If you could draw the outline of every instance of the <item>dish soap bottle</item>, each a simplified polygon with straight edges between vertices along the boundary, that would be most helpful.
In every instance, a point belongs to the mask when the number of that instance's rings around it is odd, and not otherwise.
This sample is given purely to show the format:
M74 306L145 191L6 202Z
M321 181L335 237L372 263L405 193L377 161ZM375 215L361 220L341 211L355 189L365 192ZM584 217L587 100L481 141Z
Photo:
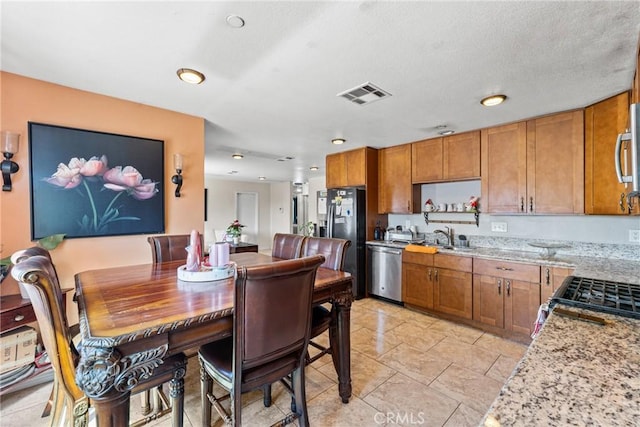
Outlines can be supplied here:
M382 240L383 238L383 232L381 227L380 226L380 222L378 221L374 229L374 240Z

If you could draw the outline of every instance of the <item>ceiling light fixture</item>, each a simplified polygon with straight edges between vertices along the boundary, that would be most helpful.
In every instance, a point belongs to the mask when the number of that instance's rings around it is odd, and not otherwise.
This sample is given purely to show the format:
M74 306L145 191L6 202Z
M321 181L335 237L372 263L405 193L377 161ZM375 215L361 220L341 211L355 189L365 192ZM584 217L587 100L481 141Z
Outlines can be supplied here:
M238 153L234 153L232 156L233 159L243 159L244 156L242 154Z
M332 144L337 145L341 145L345 143L347 141L344 139L340 138L336 138L331 140Z
M230 15L226 17L227 24L231 27L236 28L242 28L245 24L245 23L244 19L237 15Z
M319 167L318 166L312 166L309 168L311 171L315 171L319 170Z
M260 176L257 178L261 181L267 180L266 179L266 177L264 176Z
M480 101L482 105L489 107L490 106L495 106L500 104L506 100L508 96L501 94L497 94L499 95L494 95L486 97Z
M455 133L455 131L450 129L448 130L444 130L437 133L442 136L450 135L454 133Z
M185 68L181 68L177 70L178 77L183 81L187 83L194 84L198 84L202 83L205 79L205 75L193 69Z

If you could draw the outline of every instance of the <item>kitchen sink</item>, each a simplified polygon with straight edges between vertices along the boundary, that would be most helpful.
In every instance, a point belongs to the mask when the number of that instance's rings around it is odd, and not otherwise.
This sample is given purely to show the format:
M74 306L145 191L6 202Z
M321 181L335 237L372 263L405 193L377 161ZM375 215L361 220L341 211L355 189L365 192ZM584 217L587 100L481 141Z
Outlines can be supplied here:
M474 249L470 247L456 246L447 245L433 244L429 244L425 243L424 246L431 247L433 247L444 250L450 250L464 252L469 252L474 250Z

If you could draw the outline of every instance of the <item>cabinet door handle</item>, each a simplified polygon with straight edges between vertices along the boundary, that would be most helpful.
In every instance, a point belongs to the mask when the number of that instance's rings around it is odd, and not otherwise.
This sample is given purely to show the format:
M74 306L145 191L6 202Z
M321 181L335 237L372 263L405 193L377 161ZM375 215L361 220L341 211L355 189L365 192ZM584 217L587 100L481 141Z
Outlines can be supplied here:
M620 211L624 213L625 212L624 203L625 197L625 193L623 192L620 197L619 203Z
M15 322L19 322L25 319L25 316L21 314L19 314L15 316L14 319Z
M533 212L533 197L530 197L529 206L529 212Z
M496 270L507 271L513 271L513 268L503 267L499 266L494 268L498 269Z
M436 282L437 280L438 282L438 270L435 270L434 277Z
M550 285L550 269L548 268L546 268L545 275L546 284L549 285Z
M506 281L506 286L507 296L510 296L510 290L511 284L510 280L506 280L505 283Z
M432 279L432 272L430 268L428 271L428 278L430 282Z
M520 211L523 212L524 212L524 197L521 197L520 207Z
M411 202L412 201L408 200L407 205L407 211L410 212L411 212Z
M501 295L501 291L502 281L501 279L498 279L497 283L498 287L497 285L498 291L498 295Z

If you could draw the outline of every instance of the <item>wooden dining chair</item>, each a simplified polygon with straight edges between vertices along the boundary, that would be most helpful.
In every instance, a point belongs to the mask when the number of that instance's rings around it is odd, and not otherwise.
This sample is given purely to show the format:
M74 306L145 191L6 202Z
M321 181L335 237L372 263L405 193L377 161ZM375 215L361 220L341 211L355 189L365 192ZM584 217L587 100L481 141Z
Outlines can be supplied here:
M202 416L203 425L209 426L211 422L211 406L215 408L225 422L239 427L242 423L241 393L262 388L291 374L291 385L283 382L288 391L293 393L297 410L284 418L279 425L285 425L298 419L301 427L309 426L305 391L304 360L310 335L312 298L317 268L326 260L323 255L318 255L239 269L235 288L233 326L233 336L200 347ZM213 395L213 379L229 392L220 397ZM221 402L228 399L232 402L230 414L225 411Z
M272 256L283 259L290 259L299 258L302 253L302 246L305 236L295 234L277 233L274 236L272 248Z
M185 248L190 245L190 234L185 234L183 235L171 235L149 236L147 239L151 247L152 253L152 262L157 263L179 260L186 260L188 254ZM201 242L201 247L203 247L203 236L200 235Z
M309 256L319 254L325 256L325 261L321 267L337 271L343 271L347 251L351 244L350 240L334 238L309 237L304 240L302 251L302 256ZM311 340L316 337L328 330L331 325L335 325L337 323L331 318L336 315L333 309L328 309L323 306L319 305L313 307L312 318ZM330 349L334 346L331 342L336 333L329 334L330 343L328 347L321 345L316 342L312 341L309 344L320 351L312 357L308 357L307 364L312 363L326 354L331 354L334 361L334 366L337 366L336 361L336 355Z
M26 290L35 313L44 346L49 356L54 373L52 412L50 416L50 426L88 425L90 400L77 385L75 379L76 366L79 359L79 354L73 340L63 303L64 296L61 290L56 271L48 252L44 248L34 247L16 253L11 258L15 264L11 271L12 275ZM150 377L138 383L130 392L134 393L170 382L171 392L171 407L164 409L156 407L154 412L143 419L130 425L137 426L145 424L171 412L173 426L182 427L184 400L183 394L184 386L184 375L186 371L186 357L181 353L163 359L163 363L156 368Z

